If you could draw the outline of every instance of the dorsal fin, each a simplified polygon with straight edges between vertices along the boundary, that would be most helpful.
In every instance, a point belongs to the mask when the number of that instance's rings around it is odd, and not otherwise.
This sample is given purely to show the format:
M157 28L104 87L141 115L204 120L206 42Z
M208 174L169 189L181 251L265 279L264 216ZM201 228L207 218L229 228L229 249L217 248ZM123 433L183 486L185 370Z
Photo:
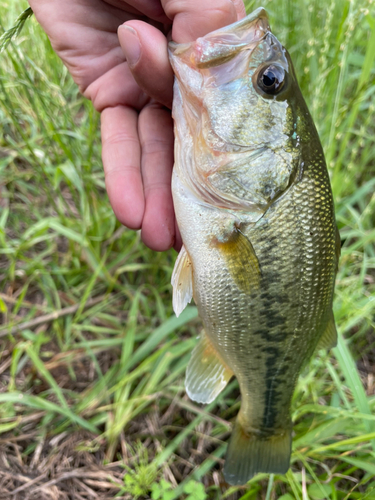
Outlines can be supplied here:
M336 225L335 228L335 245L336 263L336 274L338 270L338 265L341 252L341 240L339 231Z

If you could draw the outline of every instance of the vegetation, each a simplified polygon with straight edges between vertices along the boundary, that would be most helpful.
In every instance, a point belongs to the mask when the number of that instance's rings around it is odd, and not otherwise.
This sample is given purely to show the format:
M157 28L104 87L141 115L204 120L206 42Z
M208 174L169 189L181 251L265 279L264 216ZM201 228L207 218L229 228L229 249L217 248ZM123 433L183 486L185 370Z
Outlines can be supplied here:
M178 319L172 314L170 277L176 255L173 251L158 255L142 245L138 234L121 227L115 219L106 196L100 157L99 115L85 102L33 17L0 56L0 238L0 499L40 499L113 498L269 500L375 499L375 358L374 354L375 272L375 144L375 12L373 0L330 0L326 3L313 0L262 0L269 13L273 30L291 53L303 91L318 127L332 178L337 217L343 243L334 307L339 333L338 348L313 358L298 380L292 407L295 434L291 467L285 476L259 474L243 487L227 487L221 473L227 438L240 403L237 383L233 380L216 401L205 407L193 403L185 396L183 382L185 368L201 327L194 307L190 305ZM0 22L4 29L11 27L27 4L10 0L0 0ZM260 5L250 0L248 10Z

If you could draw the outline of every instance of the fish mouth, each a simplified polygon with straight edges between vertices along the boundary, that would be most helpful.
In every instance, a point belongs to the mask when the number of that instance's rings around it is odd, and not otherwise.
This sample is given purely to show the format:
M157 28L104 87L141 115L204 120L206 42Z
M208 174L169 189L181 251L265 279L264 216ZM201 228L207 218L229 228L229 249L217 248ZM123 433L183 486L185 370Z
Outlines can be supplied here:
M169 51L173 62L173 57L177 57L189 66L201 69L209 68L217 66L229 61L242 51L251 49L271 31L269 24L267 12L261 7L256 10L246 17L230 25L212 32L198 39L194 42L182 44L178 44L173 41L169 42Z

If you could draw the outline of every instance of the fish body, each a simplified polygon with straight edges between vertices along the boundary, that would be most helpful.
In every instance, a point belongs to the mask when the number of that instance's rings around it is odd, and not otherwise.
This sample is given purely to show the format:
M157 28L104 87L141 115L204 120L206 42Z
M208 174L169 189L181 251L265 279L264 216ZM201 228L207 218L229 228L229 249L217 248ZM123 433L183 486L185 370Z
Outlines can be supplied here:
M318 347L330 347L336 344L336 332L332 310L332 300L340 246L334 215L334 208L329 178L319 137L297 83L289 54L271 32L265 10L260 8L243 20L207 35L190 44L170 44L170 58L175 74L173 114L175 123L175 166L171 183L176 215L183 242L172 277L174 310L178 315L193 296L205 329L187 367L186 388L190 398L201 403L212 402L233 375L238 379L242 401L227 452L224 474L230 484L244 484L257 472L285 473L289 467L291 448L291 430L290 405L297 377L303 365Z

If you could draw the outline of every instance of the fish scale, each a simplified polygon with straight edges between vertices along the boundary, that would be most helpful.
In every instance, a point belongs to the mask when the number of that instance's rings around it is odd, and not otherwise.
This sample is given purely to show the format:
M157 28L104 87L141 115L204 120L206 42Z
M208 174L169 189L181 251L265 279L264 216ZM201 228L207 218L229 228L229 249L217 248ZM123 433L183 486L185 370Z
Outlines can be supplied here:
M317 347L331 347L337 341L332 309L332 300L340 246L335 221L331 188L319 137L300 91L288 53L271 33L264 9L259 9L245 19L183 46L170 44L170 58L176 76L174 107L176 146L172 187L176 216L184 245L178 257L172 279L174 290L174 310L178 316L193 295L204 329L187 368L186 389L189 396L200 403L212 402L233 375L237 378L241 393L241 406L228 448L224 472L226 480L232 484L243 484L257 472L285 473L289 466L291 447L291 429L290 406L297 377L301 369ZM267 80L261 79L267 69ZM269 88L277 80L277 87Z

